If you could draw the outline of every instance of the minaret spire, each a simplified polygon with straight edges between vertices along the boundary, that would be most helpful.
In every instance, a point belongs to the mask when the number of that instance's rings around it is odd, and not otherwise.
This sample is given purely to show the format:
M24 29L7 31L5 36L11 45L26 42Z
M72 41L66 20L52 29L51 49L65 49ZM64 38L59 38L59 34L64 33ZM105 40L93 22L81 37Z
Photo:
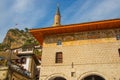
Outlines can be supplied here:
M54 22L53 26L60 26L61 24L60 25L61 20L60 9L59 8L59 4L57 4L57 8L56 13L54 17Z
M57 4L57 8L56 15L60 15L59 4Z

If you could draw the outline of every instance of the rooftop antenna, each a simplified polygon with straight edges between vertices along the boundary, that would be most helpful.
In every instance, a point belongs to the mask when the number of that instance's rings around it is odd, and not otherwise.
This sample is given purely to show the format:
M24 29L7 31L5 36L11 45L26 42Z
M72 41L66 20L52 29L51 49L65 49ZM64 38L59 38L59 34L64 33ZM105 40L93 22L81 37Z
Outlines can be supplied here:
M16 29L18 25L19 24L15 24L14 28Z

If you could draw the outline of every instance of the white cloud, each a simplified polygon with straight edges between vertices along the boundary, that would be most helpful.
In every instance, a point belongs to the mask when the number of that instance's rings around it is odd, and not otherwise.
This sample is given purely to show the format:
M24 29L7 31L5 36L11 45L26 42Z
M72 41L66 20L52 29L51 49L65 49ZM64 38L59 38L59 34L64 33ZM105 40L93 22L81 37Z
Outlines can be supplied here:
M15 1L12 7L13 10L19 13L27 11L27 9L30 9L27 7L30 7L33 1L31 0L15 0Z
M50 5L52 3L48 0L43 0L45 1L39 0L8 0L10 1L6 0L3 0L0 4L0 13L1 11L0 19L0 42L2 42L3 38L4 38L6 33L8 29L13 28L15 28L15 24L18 24L17 28L22 29L26 28L24 27L32 28L32 27L37 25L35 24L39 22L37 21L42 21L47 13L47 9Z
M117 12L118 13L120 9L120 5L118 4L120 4L120 0L105 0L99 4L97 4L99 5L95 7L88 15L89 16L91 16L91 20L100 19L113 18L111 17L115 18L112 16L117 15L115 13Z
M90 5L94 2L91 0L87 0L83 3L80 2L82 1L77 0L79 1L77 1L74 3L69 7L65 10L64 10L63 14L68 15L63 17L63 22L66 24L75 23L76 20L81 18L82 13L85 13L86 9L87 11L89 7L93 5ZM80 22L80 21L79 20L79 22Z
M84 22L93 21L107 19L116 18L120 18L120 0L99 0L101 1L93 0L87 0L83 3L84 4L80 6L79 3L80 5L80 1L76 1L76 3L75 3L67 9L66 9L64 13L68 16L65 16L63 21L65 24L76 23ZM72 10L74 13L71 13ZM71 14L68 13L70 12ZM76 6L78 7L75 7Z
M56 1L52 0L51 1L49 0L2 0L0 3L0 41L1 43L3 39L5 35L5 34L9 28L12 28L16 25L14 24L18 24L17 28L22 29L26 27L31 28L42 26L44 22L44 26L51 26L53 22L53 16L55 9L54 11L56 4L55 6ZM62 23L65 24L70 24L83 22L99 20L105 19L116 18L120 18L120 0L84 0L76 0L68 6L64 4L67 4L68 3L62 4L59 6L61 7L64 5L66 6L62 8L64 9L62 10L61 11L62 19ZM61 2L64 3L64 2L65 1ZM53 7L54 4L54 9Z

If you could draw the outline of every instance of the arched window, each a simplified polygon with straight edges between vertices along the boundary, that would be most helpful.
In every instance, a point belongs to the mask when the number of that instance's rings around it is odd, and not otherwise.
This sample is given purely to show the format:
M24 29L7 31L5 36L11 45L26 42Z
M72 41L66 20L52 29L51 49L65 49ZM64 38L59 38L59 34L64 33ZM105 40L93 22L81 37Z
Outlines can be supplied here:
M89 76L88 76L81 80L106 80L102 77L97 75L91 75Z
M63 77L53 77L47 80L68 80Z
M119 40L120 40L120 35L116 35L116 39Z
M58 40L57 43L57 45L62 45L62 41L60 40Z

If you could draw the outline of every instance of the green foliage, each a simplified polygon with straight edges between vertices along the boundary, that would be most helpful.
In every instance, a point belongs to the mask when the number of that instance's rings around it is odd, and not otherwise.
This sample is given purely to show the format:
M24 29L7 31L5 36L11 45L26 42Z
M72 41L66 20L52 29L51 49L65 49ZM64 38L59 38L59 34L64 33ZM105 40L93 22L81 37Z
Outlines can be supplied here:
M24 44L24 45L28 45L32 44L37 45L39 44L38 41L37 42L34 38L30 38L26 40Z
M0 42L0 51L3 51L3 46Z
M35 40L34 39L34 44L39 45L39 42Z
M28 32L28 28L25 28L24 30L19 30L18 28L15 28L15 29L9 29L9 31L8 31L4 40L3 43L0 44L0 51L3 51L3 50L10 49L11 46L16 46L14 44L17 44L18 43L17 48L19 44L21 48L21 46L24 46L24 45L31 45L32 44L33 45L34 44L34 45L38 45L40 43ZM15 43L13 44L13 43ZM23 44L24 43L24 44Z
M0 44L0 51L3 51L10 48L10 45L8 44Z
M40 51L36 49L34 49L33 53L34 51L34 54L38 55L42 55L42 51Z
M24 44L25 45L33 44L32 43L32 39L27 39Z
M28 32L28 28L25 28L25 32Z
M16 28L14 29L10 29L9 32L13 32L12 33L15 37L18 33L19 31L20 33L20 30Z
M15 40L13 38L9 37L8 38L10 45L12 41L13 43Z
M24 30L19 31L22 33L24 33Z
M7 64L7 60L3 59L4 60L0 60L0 66L6 66Z

